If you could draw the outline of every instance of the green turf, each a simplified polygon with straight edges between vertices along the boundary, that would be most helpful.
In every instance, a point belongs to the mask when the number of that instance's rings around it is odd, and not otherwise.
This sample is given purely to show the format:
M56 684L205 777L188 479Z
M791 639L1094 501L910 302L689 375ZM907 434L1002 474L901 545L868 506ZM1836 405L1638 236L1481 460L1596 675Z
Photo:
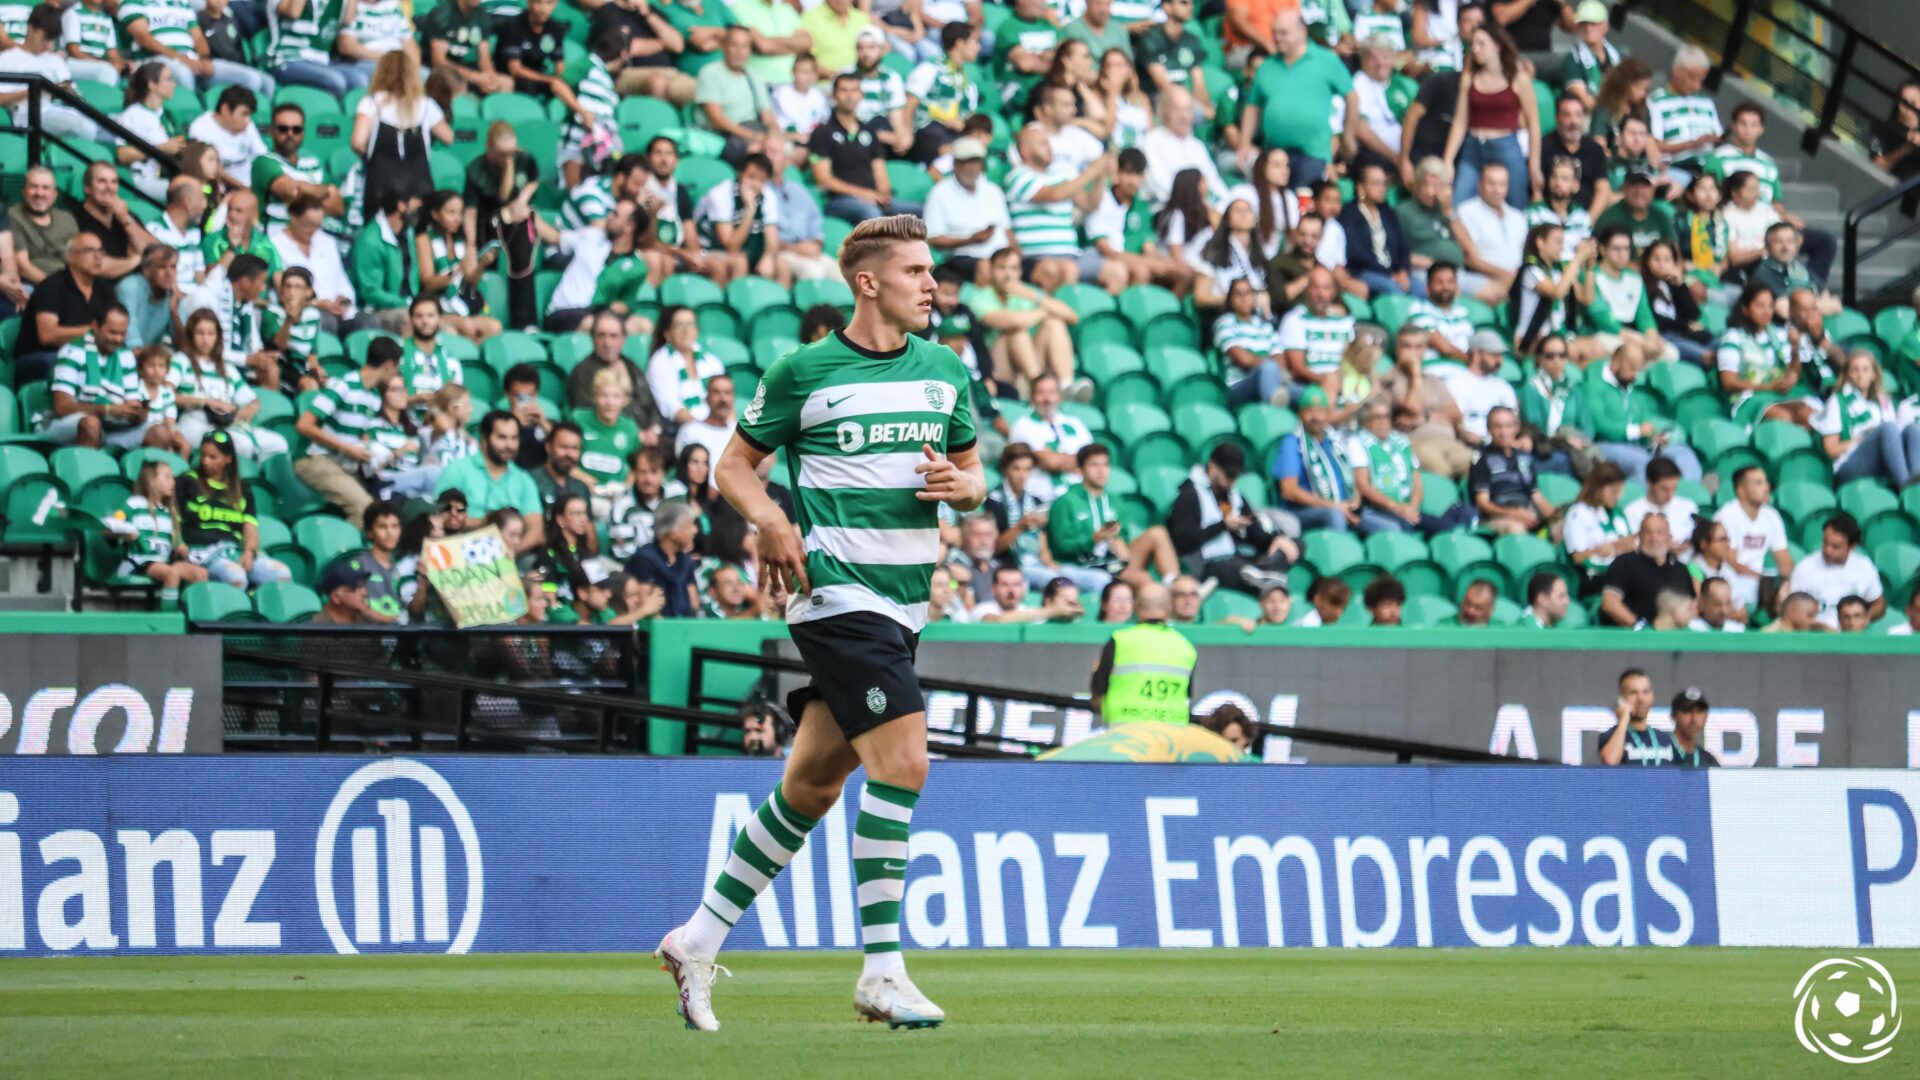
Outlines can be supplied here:
M642 955L0 960L0 1076L15 1077L370 1077L374 1076L787 1078L1190 1077L1685 1077L1916 1075L1920 1031L1876 1065L1851 1070L1802 1051L1792 1035L1791 991L1803 969L1826 954L1799 950L1566 950L1490 951L987 952L912 954L917 980L954 1018L939 1031L897 1032L853 1020L854 955L745 953L725 957L735 973L715 994L724 1031L708 1036L682 1030L669 979ZM1920 987L1920 952L1880 951L1875 958Z

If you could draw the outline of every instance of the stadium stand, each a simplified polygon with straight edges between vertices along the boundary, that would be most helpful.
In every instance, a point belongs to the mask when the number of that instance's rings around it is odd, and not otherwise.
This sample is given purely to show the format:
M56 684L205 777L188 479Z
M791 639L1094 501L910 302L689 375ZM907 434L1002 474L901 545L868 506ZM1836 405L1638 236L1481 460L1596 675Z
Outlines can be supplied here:
M1912 243L1840 212L1854 202L1876 215L1912 189L1913 100L1866 126L1852 101L1810 111L1764 64L1715 65L1712 36L1645 5L1541 0L1502 28L1476 3L1077 2L935 3L795 21L777 4L418 0L283 19L269 4L126 0L110 27L38 6L0 29L0 197L0 480L10 606L178 606L193 620L404 622L444 618L417 566L427 536L499 525L549 621L630 624L658 617L777 620L785 600L757 579L751 530L713 491L711 466L770 363L844 321L853 299L832 258L853 220L924 205L939 268L933 327L976 374L973 396L990 467L1001 558L1024 569L1034 609L1051 578L1070 577L1090 599L1159 525L1202 586L1207 622L1260 617L1259 592L1291 588L1290 623L1314 616L1311 582L1399 580L1407 626L1449 621L1472 584L1495 585L1494 624L1539 625L1529 588L1546 571L1572 587L1571 625L1605 625L1610 563L1636 549L1648 514L1668 515L1678 564L1733 585L1736 627L1767 627L1789 582L1831 609L1860 594L1878 631L1902 625L1920 564L1920 341ZM1092 504L1121 534L1064 558L1045 517L1090 442L1111 448L1111 481ZM966 622L993 591L951 522L951 589L933 618ZM1840 152L1872 166L1841 178L1823 163Z

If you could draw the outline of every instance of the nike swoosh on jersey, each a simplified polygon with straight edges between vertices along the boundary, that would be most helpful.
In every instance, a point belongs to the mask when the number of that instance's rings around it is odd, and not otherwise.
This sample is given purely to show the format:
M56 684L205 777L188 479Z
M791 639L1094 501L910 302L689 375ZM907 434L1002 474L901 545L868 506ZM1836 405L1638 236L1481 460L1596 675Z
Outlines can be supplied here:
M827 408L830 409L834 408L848 400L855 395L848 395L838 399L829 399L827 402Z
M889 861L885 861L882 865L883 870L890 873L899 872L903 872L906 868L907 864Z

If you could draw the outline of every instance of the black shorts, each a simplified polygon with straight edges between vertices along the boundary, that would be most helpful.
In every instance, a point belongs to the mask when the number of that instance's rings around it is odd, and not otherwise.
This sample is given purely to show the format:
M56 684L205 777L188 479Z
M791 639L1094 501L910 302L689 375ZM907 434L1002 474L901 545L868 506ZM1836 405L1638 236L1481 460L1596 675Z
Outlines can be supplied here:
M798 723L809 701L823 700L843 733L849 740L896 718L925 710L925 700L914 666L919 635L890 618L873 612L858 611L814 621L792 624L788 631L812 679L812 684L788 694L787 710Z

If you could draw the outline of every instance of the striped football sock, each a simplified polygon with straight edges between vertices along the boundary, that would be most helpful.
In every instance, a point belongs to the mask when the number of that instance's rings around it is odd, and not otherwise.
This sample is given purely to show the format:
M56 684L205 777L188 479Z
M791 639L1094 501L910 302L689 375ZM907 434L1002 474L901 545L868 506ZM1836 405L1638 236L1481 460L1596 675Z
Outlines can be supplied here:
M904 970L899 927L908 858L908 839L911 816L920 793L870 779L863 787L860 810L855 822L852 854L864 950L864 974L871 975Z
M717 955L729 931L755 899L787 865L819 822L793 810L778 785L736 836L726 866L706 890L700 907L687 923L684 944L695 956L710 958Z

